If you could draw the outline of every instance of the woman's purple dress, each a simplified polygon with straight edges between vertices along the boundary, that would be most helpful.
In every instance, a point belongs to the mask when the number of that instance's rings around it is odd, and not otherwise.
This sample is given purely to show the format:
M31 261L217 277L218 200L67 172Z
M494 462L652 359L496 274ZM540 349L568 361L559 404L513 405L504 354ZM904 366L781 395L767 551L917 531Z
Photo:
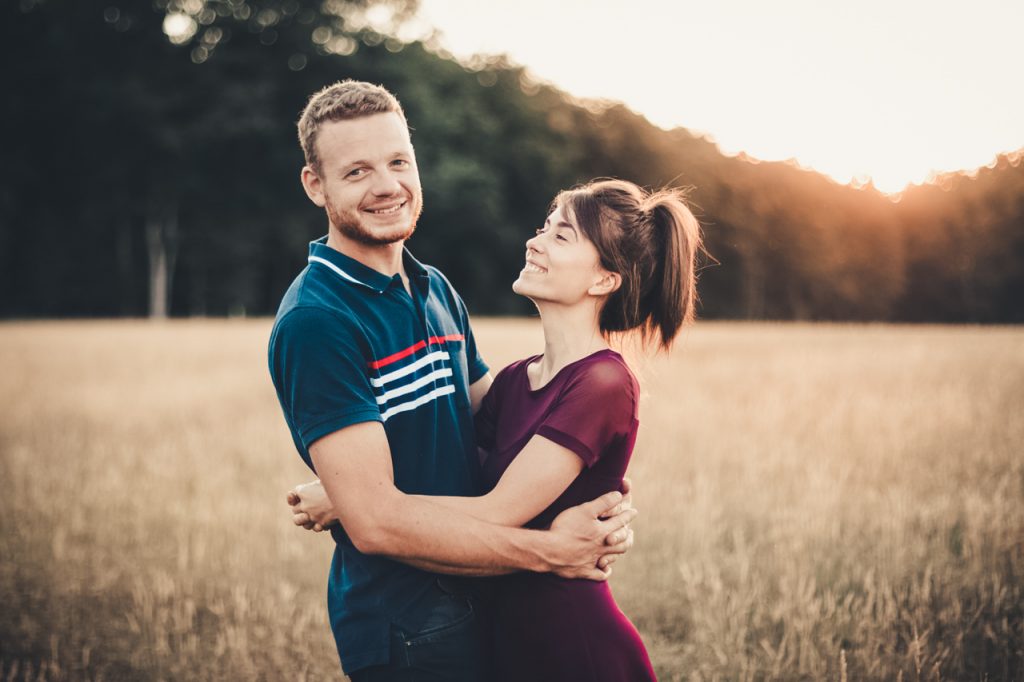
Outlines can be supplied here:
M488 491L496 484L509 464L534 435L544 436L579 455L585 467L563 494L526 526L545 529L561 511L620 488L636 438L638 385L619 353L604 349L562 368L550 382L538 390L531 390L526 367L541 356L534 356L509 365L498 374L477 415L478 444L489 453L483 464L483 482ZM656 679L638 631L614 602L608 583L565 579L549 574L524 572L498 578L494 597L492 642L495 672L499 679L540 681L544 680L639 681Z

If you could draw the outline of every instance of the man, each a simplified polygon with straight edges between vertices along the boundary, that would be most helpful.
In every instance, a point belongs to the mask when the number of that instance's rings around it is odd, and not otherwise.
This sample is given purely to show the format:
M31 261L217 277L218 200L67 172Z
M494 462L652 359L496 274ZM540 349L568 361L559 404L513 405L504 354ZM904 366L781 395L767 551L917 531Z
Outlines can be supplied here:
M356 681L398 679L473 680L482 678L481 642L474 615L473 586L457 576L484 576L520 570L553 571L565 577L604 579L609 562L632 543L627 525L634 511L617 509L622 496L615 492L561 514L548 532L502 527L449 511L414 495L477 495L478 462L472 432L472 415L491 383L488 369L477 352L466 308L439 270L420 264L404 247L423 206L419 176L404 114L397 100L382 87L346 80L314 94L297 125L306 163L300 176L307 196L328 215L328 236L310 245L309 264L285 293L268 346L270 371L298 452L319 476L341 525L332 527L336 548L329 581L329 613L344 671Z

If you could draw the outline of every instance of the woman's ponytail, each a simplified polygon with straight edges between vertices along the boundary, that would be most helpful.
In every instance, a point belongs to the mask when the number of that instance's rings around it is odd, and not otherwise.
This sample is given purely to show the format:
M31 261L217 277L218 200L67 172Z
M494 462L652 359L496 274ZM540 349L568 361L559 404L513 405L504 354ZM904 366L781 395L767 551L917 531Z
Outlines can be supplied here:
M652 219L653 235L656 241L654 252L655 260L655 280L650 303L650 325L658 330L662 347L668 348L680 329L694 320L697 300L695 262L701 239L699 223L687 206L679 190L662 190L651 195L645 203Z

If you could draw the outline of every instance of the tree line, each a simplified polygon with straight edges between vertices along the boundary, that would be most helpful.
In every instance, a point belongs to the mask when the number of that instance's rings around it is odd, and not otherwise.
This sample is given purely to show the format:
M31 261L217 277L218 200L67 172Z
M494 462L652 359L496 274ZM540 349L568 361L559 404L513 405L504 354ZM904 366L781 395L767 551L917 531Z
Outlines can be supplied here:
M306 243L327 231L323 214L308 202L297 180L303 162L293 125L311 92L347 77L381 83L399 96L411 125L424 189L425 210L409 248L450 276L475 314L522 314L531 309L509 289L522 263L524 241L542 221L556 191L596 177L622 177L650 187L684 186L702 223L710 255L700 274L701 315L706 318L992 322L1024 322L1024 166L1021 152L1006 154L976 173L949 174L892 199L870 187L848 187L788 163L768 163L724 155L709 141L682 128L665 132L619 103L575 100L498 57L459 64L430 41L402 43L368 18L374 12L397 27L417 12L413 0L16 0L0 7L0 41L5 69L3 160L0 177L0 317L272 314L285 288L305 263Z

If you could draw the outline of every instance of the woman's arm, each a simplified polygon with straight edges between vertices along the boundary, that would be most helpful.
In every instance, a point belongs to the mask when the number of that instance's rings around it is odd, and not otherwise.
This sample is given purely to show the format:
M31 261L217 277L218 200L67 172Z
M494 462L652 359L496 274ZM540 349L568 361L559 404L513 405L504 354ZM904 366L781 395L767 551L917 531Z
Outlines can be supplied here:
M541 513L565 491L583 469L584 463L574 452L543 436L535 435L512 461L493 490L485 495L478 497L421 496L426 500L498 525L520 527Z
M514 459L492 491L480 497L464 497L421 495L415 497L470 515L478 519L505 526L521 527L545 509L564 492L582 470L583 462L575 453L542 436L535 435ZM288 504L292 507L294 524L317 531L322 531L337 522L337 515L319 480L296 487L288 493Z
M319 479L299 486L288 492L287 503L291 506L295 525L317 532L322 532L339 521ZM464 504L465 501L481 500L484 498L469 498L436 496L429 499L449 508L465 510L469 514L475 509L475 504ZM622 502L609 516L632 509L631 478L623 477L621 491L623 495ZM489 500L485 506L494 502Z
M470 385L469 390L472 412L475 416L480 409L485 396L488 392L494 380L491 374L488 372L474 383Z

